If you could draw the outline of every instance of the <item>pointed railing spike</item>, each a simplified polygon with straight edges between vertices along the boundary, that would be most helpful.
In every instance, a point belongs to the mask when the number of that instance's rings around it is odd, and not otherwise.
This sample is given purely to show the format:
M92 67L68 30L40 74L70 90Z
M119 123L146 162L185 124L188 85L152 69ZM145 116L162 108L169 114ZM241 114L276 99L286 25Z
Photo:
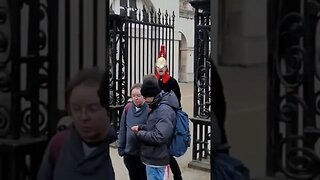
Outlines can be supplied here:
M161 24L161 12L159 7L158 16L158 23Z
M166 9L165 16L165 25L168 25L168 16L169 16L167 11Z

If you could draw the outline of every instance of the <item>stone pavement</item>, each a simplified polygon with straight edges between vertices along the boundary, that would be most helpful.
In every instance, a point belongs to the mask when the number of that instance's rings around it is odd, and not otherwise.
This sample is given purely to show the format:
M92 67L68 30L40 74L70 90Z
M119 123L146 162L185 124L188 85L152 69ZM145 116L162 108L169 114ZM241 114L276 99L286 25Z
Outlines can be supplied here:
M266 65L259 65L246 68L242 67L218 67L218 70L222 78L227 105L226 128L228 139L231 146L231 154L244 162L250 169L252 177L263 177L265 173L266 127ZM190 148L184 156L177 159L183 174L184 180L210 180L210 172L207 172L188 168L188 164L191 160L191 152L192 148ZM182 105L184 110L192 117L193 105L193 83L180 83L180 87L182 92ZM116 174L117 180L128 180L128 175L122 160L118 155L116 149L111 149L111 155ZM190 128L192 129L192 123Z

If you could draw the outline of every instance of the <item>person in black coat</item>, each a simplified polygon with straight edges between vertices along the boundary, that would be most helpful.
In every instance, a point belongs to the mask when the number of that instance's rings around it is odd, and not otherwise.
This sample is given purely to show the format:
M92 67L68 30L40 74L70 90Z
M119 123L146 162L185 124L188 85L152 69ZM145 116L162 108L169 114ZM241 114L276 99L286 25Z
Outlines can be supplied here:
M178 99L179 103L179 107L181 107L181 93L179 85L176 79L170 76L168 70L166 58L166 54L164 50L164 46L162 44L160 51L160 55L156 62L155 72L155 76L157 77L160 88L165 92L168 92L173 91L176 96ZM182 180L181 171L179 166L176 160L173 156L170 156L170 167L173 174L174 180Z
M157 77L159 84L160 88L165 92L168 92L173 91L177 97L179 101L179 105L181 106L181 93L179 85L176 79L169 75L168 67L167 66L167 62L164 56L162 55L157 59L156 64L156 69L155 76Z

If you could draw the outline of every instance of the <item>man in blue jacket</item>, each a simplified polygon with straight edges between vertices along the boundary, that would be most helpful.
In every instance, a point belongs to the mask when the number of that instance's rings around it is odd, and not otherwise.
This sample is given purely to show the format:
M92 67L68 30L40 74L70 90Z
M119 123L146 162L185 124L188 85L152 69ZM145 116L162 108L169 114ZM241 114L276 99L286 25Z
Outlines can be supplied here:
M179 107L179 102L176 96L172 93L166 93L162 92L159 86L158 81L154 75L147 75L144 79L141 89L141 93L145 100L151 110L149 113L148 118L146 124L137 125L131 128L137 135L137 137L141 140L142 144L141 149L141 161L146 165L147 179L150 180L163 180L165 168L170 162L170 158L168 148L171 142L174 128L175 124L176 114L172 107L177 108Z

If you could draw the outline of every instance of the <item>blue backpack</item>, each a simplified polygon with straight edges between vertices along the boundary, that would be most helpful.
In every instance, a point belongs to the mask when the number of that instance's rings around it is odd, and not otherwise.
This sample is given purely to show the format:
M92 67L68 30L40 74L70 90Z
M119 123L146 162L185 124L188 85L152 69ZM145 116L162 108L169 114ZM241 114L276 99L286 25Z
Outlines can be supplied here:
M169 146L169 154L173 156L178 157L182 156L187 150L189 146L190 148L191 137L189 127L189 119L187 113L183 112L181 108L180 109L172 108L175 110L176 114L176 126L175 124L173 135L171 144Z

